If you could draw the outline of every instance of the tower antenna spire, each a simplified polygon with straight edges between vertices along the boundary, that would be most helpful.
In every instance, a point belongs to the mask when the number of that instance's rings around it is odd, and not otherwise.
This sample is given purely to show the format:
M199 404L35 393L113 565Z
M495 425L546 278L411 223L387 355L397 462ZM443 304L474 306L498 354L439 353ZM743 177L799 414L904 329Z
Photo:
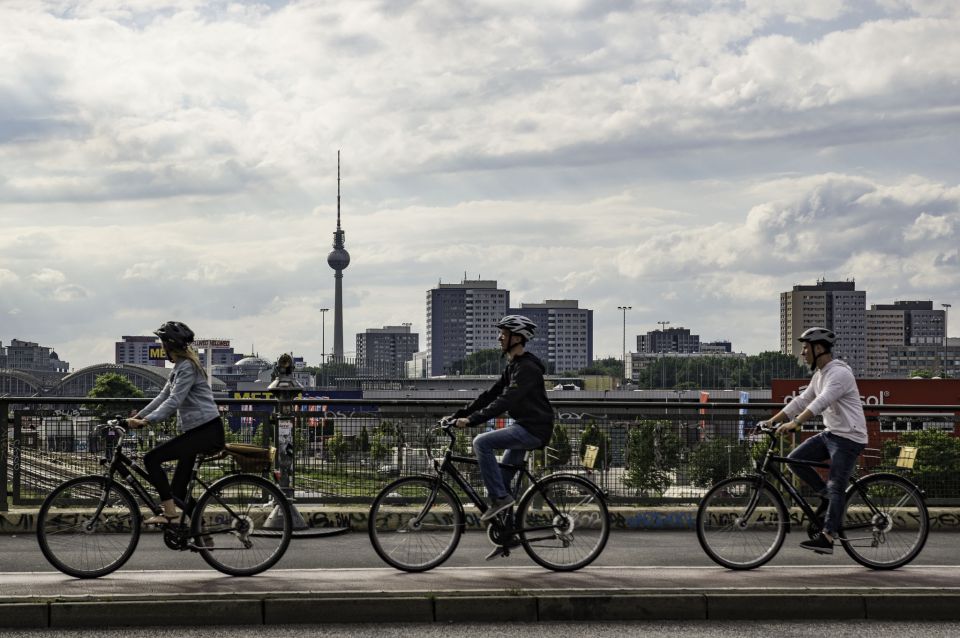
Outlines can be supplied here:
M337 230L339 231L341 228L341 212L340 203L341 199L340 186L341 179L340 172L340 151L338 148L337 161Z

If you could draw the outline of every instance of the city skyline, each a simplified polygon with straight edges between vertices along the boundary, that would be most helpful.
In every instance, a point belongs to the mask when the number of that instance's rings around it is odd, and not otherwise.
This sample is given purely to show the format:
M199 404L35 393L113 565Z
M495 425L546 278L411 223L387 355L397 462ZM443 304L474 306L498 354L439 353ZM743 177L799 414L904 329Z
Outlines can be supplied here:
M644 334L663 321L692 328L706 340L730 340L742 353L779 349L778 294L799 283L854 278L871 305L911 299L953 304L960 278L960 165L958 101L960 9L948 2L628 3L563 2L515 8L481 3L469 8L410 3L282 2L240 5L184 0L137 5L110 0L74 4L69 12L18 0L0 5L6 32L0 133L0 340L23 339L54 347L74 367L111 360L118 335L148 334L167 319L183 319L200 335L227 335L270 358L291 350L320 361L322 308L334 307L334 290L326 260L336 201L334 150L343 148L344 219L349 221L353 262L344 295L345 334L406 322L425 335L424 291L462 276L500 281L515 303L572 298L594 311L595 357L621 356L623 333ZM957 335L957 313L951 313L949 334Z

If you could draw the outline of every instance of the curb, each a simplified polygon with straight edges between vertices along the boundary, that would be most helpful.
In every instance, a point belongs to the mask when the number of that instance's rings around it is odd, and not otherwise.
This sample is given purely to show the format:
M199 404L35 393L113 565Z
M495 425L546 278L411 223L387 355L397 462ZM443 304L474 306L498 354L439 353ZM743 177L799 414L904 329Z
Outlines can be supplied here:
M29 602L0 602L0 628L50 628L156 626L168 624L171 615L187 615L195 625L265 625L351 623L513 622L604 621L805 620L811 618L835 620L960 621L960 588L927 592L830 590L778 592L716 590L700 591L678 590L673 593L527 593L479 595L438 594L422 592L399 595L371 594L338 597L309 594L296 596L276 594L234 598L189 596L158 600L118 600L105 597L94 600L66 600L61 597Z
M695 530L697 506L675 507L625 507L613 506L608 508L612 531L656 531ZM349 528L353 531L367 532L368 506L347 506L298 504L298 509L310 529ZM19 508L0 513L0 534L25 534L35 532L37 508ZM960 531L960 507L929 507L931 531ZM468 509L466 513L466 529L482 530L486 527L479 521L479 513ZM805 524L805 517L800 510L794 508L789 511L791 524L801 526Z

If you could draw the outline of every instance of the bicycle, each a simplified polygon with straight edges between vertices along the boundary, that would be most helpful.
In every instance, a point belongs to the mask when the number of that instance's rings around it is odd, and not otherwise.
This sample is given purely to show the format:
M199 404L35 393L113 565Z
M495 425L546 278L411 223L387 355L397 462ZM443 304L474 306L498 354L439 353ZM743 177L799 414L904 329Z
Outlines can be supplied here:
M725 479L711 487L699 504L696 522L697 537L702 548L713 561L729 569L744 570L756 568L768 562L778 553L791 526L784 498L767 477L771 475L804 514L808 522L806 533L812 539L821 532L823 521L780 470L779 463L808 465L828 469L829 463L792 459L774 454L777 437L773 428L758 427L757 431L770 436L766 454L757 460L755 474ZM891 473L875 473L860 477L852 477L845 493L846 502L843 521L836 539L853 561L872 569L885 570L898 568L912 561L924 547L929 531L929 516L922 490L905 478Z
M538 479L523 465L501 465L515 471L511 492L518 504L497 515L487 527L487 536L503 556L509 556L510 550L522 546L531 559L545 568L557 571L573 571L592 563L603 551L609 535L609 518L604 494L595 484L580 476L557 473ZM477 459L454 454L455 438L452 421L441 420L438 429L449 437L449 444L440 459L432 456L434 473L400 478L390 483L375 497L369 513L368 530L373 547L380 558L393 567L407 572L423 572L440 565L452 555L465 528L466 518L463 503L444 478L449 476L482 514L488 507L458 470L454 463L478 465ZM529 488L520 497L520 490L524 480L529 481Z
M43 555L59 571L78 578L94 578L109 574L124 565L134 552L140 538L142 517L134 494L156 515L163 511L142 483L149 480L146 470L123 452L123 437L126 431L117 418L94 430L107 441L100 463L105 469L102 475L93 474L70 479L56 487L44 500L37 517L37 538ZM284 555L292 535L291 506L278 487L261 476L234 471L209 484L199 473L202 463L231 456L240 470L254 466L265 470L270 460L266 449L251 458L249 446L227 444L224 450L212 450L197 455L186 492L190 495L196 483L204 489L198 499L180 504L183 510L178 521L161 525L165 545L172 550L197 552L212 567L232 576L249 576L262 572L275 564ZM125 487L118 479L118 475L130 488Z

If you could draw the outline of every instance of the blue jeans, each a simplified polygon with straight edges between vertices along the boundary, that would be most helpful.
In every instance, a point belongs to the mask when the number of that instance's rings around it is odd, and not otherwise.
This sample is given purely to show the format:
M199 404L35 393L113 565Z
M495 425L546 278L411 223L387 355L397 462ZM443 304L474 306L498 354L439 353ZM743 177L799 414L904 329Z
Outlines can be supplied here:
M822 462L829 459L830 463L828 480L826 485L813 467L804 465L790 465L793 472L814 489L822 497L829 499L829 505L822 530L835 537L841 525L845 501L844 493L858 457L866 445L825 431L808 439L790 453L788 458L793 459Z
M516 471L499 467L494 450L501 449L505 450L501 463L512 465L522 465L527 450L539 448L543 445L539 439L517 423L501 429L485 432L476 436L473 440L473 449L478 460L481 476L490 498L495 500L510 495L507 488Z

